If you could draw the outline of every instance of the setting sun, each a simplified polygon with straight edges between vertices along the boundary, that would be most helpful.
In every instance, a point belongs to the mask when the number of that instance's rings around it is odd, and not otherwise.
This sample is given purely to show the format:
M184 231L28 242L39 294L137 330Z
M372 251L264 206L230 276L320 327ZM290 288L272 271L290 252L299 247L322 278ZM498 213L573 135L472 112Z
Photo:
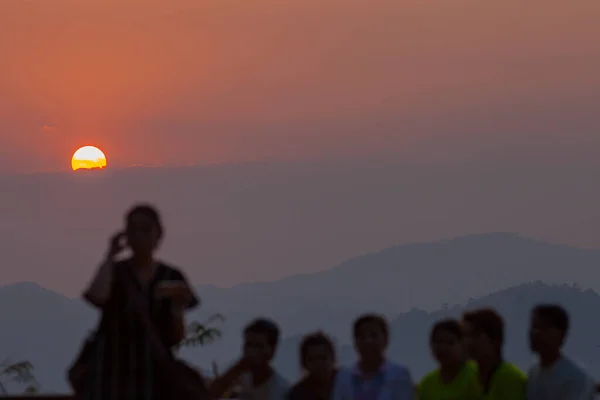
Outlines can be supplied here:
M85 146L80 148L73 154L71 164L73 170L86 169L94 169L103 168L107 166L106 158L104 154L99 148L92 146Z

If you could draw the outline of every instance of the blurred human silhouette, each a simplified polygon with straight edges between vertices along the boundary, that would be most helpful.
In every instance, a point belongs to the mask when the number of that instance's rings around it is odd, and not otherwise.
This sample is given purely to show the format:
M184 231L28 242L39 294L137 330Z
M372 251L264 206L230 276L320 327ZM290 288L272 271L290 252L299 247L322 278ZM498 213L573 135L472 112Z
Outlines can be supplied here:
M538 355L540 361L529 370L527 400L588 400L594 398L596 391L594 380L590 377L578 366L562 354L562 347L567 337L569 329L569 315L561 306L552 304L543 304L535 307L531 315L529 338L531 350Z
M389 361L386 357L386 351L389 341L389 327L385 318L375 314L366 314L358 318L355 322L353 328L354 344L360 359L354 367L341 369L335 382L333 400L356 399L369 399L380 400L384 399L405 400L411 400L414 396L414 386L408 369L404 366Z
M469 356L477 363L478 373L478 386L479 398L483 400L524 400L526 396L526 376L514 365L503 360L504 332L504 319L493 309L486 308L465 313L462 320L464 331L465 341Z
M183 339L185 332L184 311L193 308L198 304L198 300L180 270L156 259L154 255L164 235L163 226L158 212L151 205L141 204L133 207L125 216L125 228L111 237L105 258L84 294L84 298L102 311L101 321L93 340L93 346L88 360L89 368L83 387L82 397L87 400L148 400L156 398L156 367L151 349L152 345L151 335L157 333L162 346L170 350ZM141 299L148 314L146 322L140 315L134 299ZM123 259L116 259L128 247L132 255Z
M282 400L286 398L289 388L289 384L271 365L277 349L280 334L279 329L275 322L264 318L260 318L251 322L244 330L243 356L230 369L211 383L210 391L213 398L218 398L235 385L239 386L239 398L245 400Z
M463 338L462 328L459 322L453 319L438 321L433 327L430 336L430 344L433 355L438 363L439 367L422 378L418 387L418 400L474 400L478 399L477 376L477 367L476 363L468 359Z
M317 332L305 336L300 345L299 357L301 365L306 374L305 377L292 387L288 396L288 400L302 400L306 399L323 400L329 400L331 396L336 375L336 362L335 349L333 343L329 337L321 332Z

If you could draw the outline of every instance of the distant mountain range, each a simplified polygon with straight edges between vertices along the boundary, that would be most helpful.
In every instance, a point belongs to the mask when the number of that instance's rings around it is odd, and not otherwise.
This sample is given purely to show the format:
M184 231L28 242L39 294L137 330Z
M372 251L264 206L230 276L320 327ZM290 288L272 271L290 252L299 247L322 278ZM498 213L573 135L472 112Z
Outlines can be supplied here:
M122 227L122 214L136 201L148 201L158 205L163 215L167 233L160 254L183 269L194 282L229 287L242 283L271 281L295 275L326 270L352 256L375 252L398 244L435 241L460 235L494 232L516 232L547 241L600 249L600 188L595 183L599 168L529 165L512 163L505 167L494 164L426 164L377 162L364 160L360 162L283 163L275 162L169 168L147 168L109 169L91 174L60 173L13 176L0 175L3 196L0 200L0 252L5 266L0 284L31 281L73 297L88 280L106 247L109 236ZM425 244L385 251L381 259L392 253L399 254L403 261L411 261L410 255L426 260L419 254L433 249L443 251L444 247ZM417 298L404 289L402 296L394 300L410 307L410 297ZM393 264L387 268L411 269L413 275L420 273L417 267ZM511 239L497 241L474 238L504 248ZM426 307L438 307L438 300L452 302L452 298L434 298ZM481 269L494 260L483 254ZM537 276L536 264L527 264L532 276ZM396 286L403 283L402 279L388 284Z
M459 315L463 309L485 304L495 306L506 316L509 328L507 355L524 367L532 360L525 341L528 311L537 301L559 301L573 314L574 328L568 350L595 373L600 357L596 342L600 329L589 318L600 305L600 297L592 290L600 287L596 266L600 264L600 251L584 250L534 241L514 234L498 233L465 237L434 243L398 246L352 259L328 271L286 278L275 282L238 285L227 289L204 285L198 287L204 306L189 318L202 320L214 312L221 312L227 319L222 326L224 338L203 348L185 350L183 355L195 364L208 367L213 358L224 364L238 355L240 344L240 332L245 323L259 315L271 316L281 324L284 338L277 359L277 365L290 379L297 376L297 346L302 334L315 329L322 329L332 334L338 342L340 360L345 363L353 361L354 353L350 345L350 324L357 314L366 311L381 311L390 318L393 332L390 356L409 365L415 376L419 376L433 366L427 346L428 331L435 320L448 315ZM65 391L64 370L74 355L84 334L94 327L97 315L78 299L70 299L44 289L33 283L21 283L0 287L0 355L14 359L27 358L35 364L40 381L46 391Z
M231 317L238 314L259 313L270 315L280 321L286 332L298 332L304 330L305 320L296 315L310 315L311 324L332 331L345 342L348 324L358 312L377 310L391 318L414 307L432 310L447 304L455 304L518 284L540 280L551 284L574 283L600 291L600 274L597 268L600 264L600 251L581 249L531 240L509 233L491 233L431 243L401 245L351 259L327 271L290 277L274 282L239 285L225 289L200 285L199 291L208 309Z

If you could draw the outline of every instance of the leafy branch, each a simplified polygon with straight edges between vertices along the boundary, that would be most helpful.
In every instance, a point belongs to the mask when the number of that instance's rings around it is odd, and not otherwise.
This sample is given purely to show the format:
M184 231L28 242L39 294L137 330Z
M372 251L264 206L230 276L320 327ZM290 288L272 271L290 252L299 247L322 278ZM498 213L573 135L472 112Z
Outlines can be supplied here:
M14 382L26 385L25 393L29 394L38 393L40 386L33 372L34 368L30 361L13 362L6 358L0 365L0 391L4 395L8 394L6 387L7 382Z
M223 316L217 313L211 316L205 322L194 322L190 323L187 329L186 336L180 345L185 346L202 346L212 342L222 337L222 330L214 326L215 324L223 322L225 320Z

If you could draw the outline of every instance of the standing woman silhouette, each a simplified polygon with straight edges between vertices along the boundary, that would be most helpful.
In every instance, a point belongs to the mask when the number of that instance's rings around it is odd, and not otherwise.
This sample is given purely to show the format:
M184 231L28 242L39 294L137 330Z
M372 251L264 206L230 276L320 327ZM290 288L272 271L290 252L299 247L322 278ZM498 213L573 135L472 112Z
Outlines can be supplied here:
M198 301L182 273L177 269L155 259L154 254L159 245L164 233L159 213L152 205L141 204L133 207L125 216L125 230L117 233L111 238L106 257L84 294L86 300L101 310L102 316L95 339L83 396L85 400L151 400L157 397L153 389L153 363L150 351L149 326L143 324L139 315L132 311L131 303L132 290L138 291L135 296L144 300L151 324L165 348L171 349L182 341L185 334L184 311L197 306ZM131 257L120 260L116 259L128 247L131 251Z

